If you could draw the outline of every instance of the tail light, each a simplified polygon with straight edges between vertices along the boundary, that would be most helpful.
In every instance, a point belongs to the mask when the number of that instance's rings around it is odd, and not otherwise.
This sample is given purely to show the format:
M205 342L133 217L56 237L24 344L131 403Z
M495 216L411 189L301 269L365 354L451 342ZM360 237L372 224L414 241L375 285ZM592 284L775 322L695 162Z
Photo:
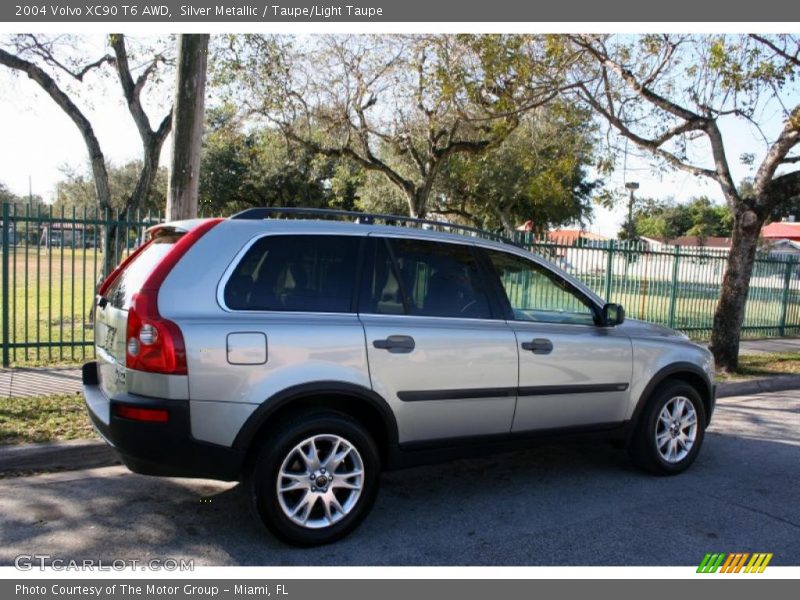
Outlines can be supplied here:
M157 303L157 291L144 289L133 296L131 305L128 312L126 362L128 368L141 371L180 375L187 375L186 355L183 337L177 325L170 321L162 318L158 312Z
M158 311L158 293L160 288L170 271L198 239L223 219L214 219L203 223L180 238L169 252L155 268L149 276L138 293L134 294L128 312L126 335L126 368L140 371L178 375L187 375L186 351L182 334L176 323L163 318Z

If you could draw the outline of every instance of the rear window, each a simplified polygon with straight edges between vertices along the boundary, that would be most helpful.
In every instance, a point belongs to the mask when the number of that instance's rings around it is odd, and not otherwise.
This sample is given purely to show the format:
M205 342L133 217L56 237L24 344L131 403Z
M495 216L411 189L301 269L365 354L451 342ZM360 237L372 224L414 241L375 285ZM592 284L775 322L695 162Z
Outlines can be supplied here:
M183 234L182 232L170 232L161 234L136 256L115 279L106 291L105 295L110 305L116 308L126 310L130 307L133 295L139 292L148 277L159 263L170 251Z
M354 286L360 238L355 236L275 235L262 238L252 245L236 267L225 286L224 295L226 307L238 310L316 312L350 312Z

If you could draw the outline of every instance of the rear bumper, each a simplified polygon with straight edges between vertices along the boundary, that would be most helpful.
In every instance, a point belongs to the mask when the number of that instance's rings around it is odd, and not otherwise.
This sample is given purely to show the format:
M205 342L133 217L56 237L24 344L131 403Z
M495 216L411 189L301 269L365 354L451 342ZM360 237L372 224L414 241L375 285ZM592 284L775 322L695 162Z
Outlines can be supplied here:
M232 448L195 440L191 435L190 404L188 400L171 400L146 397L127 393L107 398L99 384L96 362L89 362L83 366L83 393L88 413L96 430L119 455L123 463L133 472L149 475L216 479L230 481L239 481L245 454ZM144 422L120 417L115 414L115 405L123 405L167 410L168 422Z

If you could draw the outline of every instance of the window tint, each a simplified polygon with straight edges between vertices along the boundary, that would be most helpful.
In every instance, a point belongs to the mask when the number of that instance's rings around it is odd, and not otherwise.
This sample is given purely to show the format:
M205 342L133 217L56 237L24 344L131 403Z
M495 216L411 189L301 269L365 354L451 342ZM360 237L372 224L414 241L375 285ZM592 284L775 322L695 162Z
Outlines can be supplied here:
M489 256L508 298L515 320L594 325L594 313L588 300L573 292L561 278L533 262L519 257L500 252L488 251Z
M242 310L307 311L312 312L349 312L356 271L356 262L360 238L353 236L274 235L261 238L247 252L235 269L226 285L224 293L225 302L228 308Z
M161 261L170 251L183 233L172 232L168 233L162 233L151 242L132 260L110 285L104 294L110 305L116 308L127 310L130 306L133 295L140 291L147 278Z
M442 243L408 239L390 239L389 243L396 261L396 270L382 241L377 239L375 267L367 297L367 310L385 314L402 314L405 310L412 315L466 318L491 318L487 294L483 288L477 265L470 249L467 245Z

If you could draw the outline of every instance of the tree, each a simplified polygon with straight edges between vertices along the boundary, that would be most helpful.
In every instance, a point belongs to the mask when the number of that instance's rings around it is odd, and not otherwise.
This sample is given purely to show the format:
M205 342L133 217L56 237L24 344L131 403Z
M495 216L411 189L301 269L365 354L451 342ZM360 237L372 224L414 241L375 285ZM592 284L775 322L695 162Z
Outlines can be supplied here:
M209 34L183 34L179 36L178 64L176 86L176 100L173 112L173 143L166 213L167 220L173 220L197 217L199 175L201 146L205 101L205 90Z
M800 193L800 171L787 170L800 160L793 152L800 141L800 105L792 94L794 79L800 69L800 37L786 35L768 36L729 36L647 35L638 37L579 35L569 37L575 47L585 51L586 60L575 72L576 95L622 136L656 157L662 165L717 182L733 217L732 245L716 309L710 347L719 366L728 372L737 370L740 332L761 227L770 214ZM735 185L720 123L725 119L738 119L759 127L758 118L767 106L782 113L783 121L779 133L770 137L764 134L764 157L756 167L751 190L745 193Z
M705 196L691 199L687 204L680 204L672 200L663 201L645 198L639 200L639 206L634 213L634 221L637 231L641 236L659 240L667 243L682 236L696 236L701 241L709 237L730 237L732 231L733 217L727 207L714 204ZM623 226L619 236L625 231Z
M229 73L228 81L245 87L238 101L252 114L258 114L281 129L288 138L302 144L316 154L348 159L364 170L380 174L401 193L410 216L425 216L437 178L454 155L479 155L500 144L518 126L521 114L553 99L562 87L562 70L575 58L563 45L551 44L543 36L515 36L433 35L411 36L390 35L386 36L323 36L295 41L273 36L242 36L231 39L219 64Z
M56 199L53 206L56 211L64 210L66 215L74 208L79 215L86 211L87 216L93 216L97 209L96 192L91 176L87 173L66 168L62 170L63 179L56 184ZM119 166L109 162L107 163L111 208L115 212L125 210L126 202L134 191L143 165L138 161L133 161ZM162 167L156 171L150 190L138 208L140 215L148 213L163 214L167 187L167 171Z
M360 172L345 161L315 154L303 145L288 141L279 130L268 128L245 131L230 107L222 107L209 112L208 127L204 140L200 173L199 203L206 214L229 214L254 206L284 206L329 207L351 209L355 208L355 197L361 181Z
M587 169L592 166L595 128L587 111L560 101L534 110L522 117L521 125L500 145L479 156L465 155L454 156L435 187L435 200L431 202L430 213L463 219L480 228L514 230L518 224L530 220L540 234L552 227L591 220L593 208L592 195L598 191L601 182L589 178Z
M162 146L171 128L171 108L154 129L145 110L142 99L142 91L158 74L160 69L169 62L161 51L150 52L142 67L131 68L132 55L125 37L121 34L111 34L107 41L112 53L88 58L82 55L82 48L91 46L75 36L56 36L48 38L30 34L12 36L0 51L0 64L25 74L43 89L57 105L74 123L82 136L89 155L97 203L101 209L110 211L113 206L106 159L92 124L79 104L79 93L70 89L76 84L84 83L91 75L111 65L115 70L125 103L139 133L142 144L142 163L135 187L126 199L122 210L123 214L140 206L151 188L157 169ZM112 226L106 235L106 250L111 249L114 230ZM112 265L106 263L103 270L108 271ZM110 252L106 251L106 261L110 260Z

